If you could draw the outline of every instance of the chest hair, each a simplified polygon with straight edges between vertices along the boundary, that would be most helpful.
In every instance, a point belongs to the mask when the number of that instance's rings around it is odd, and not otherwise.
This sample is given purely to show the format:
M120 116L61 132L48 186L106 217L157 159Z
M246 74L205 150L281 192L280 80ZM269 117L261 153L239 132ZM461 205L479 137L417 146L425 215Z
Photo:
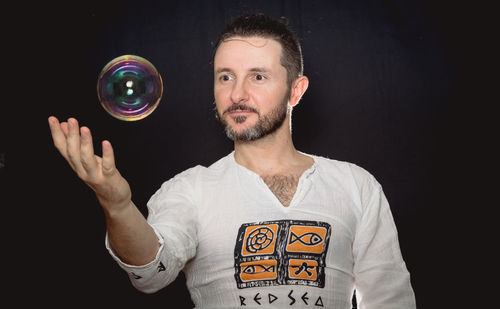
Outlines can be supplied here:
M293 175L274 175L270 176L263 176L262 178L269 188L278 199L283 206L289 206L292 199L296 191L298 183L299 178Z

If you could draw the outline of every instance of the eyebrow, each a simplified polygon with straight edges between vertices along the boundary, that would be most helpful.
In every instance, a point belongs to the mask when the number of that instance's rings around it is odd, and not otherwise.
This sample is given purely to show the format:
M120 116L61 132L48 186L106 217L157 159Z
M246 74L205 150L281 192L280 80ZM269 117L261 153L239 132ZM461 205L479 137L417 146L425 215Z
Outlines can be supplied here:
M222 67L224 68L220 68L215 71L215 74L217 74L225 72L234 73L234 71L229 68L228 68ZM257 67L249 69L250 72L268 72L269 70L265 68L261 67Z

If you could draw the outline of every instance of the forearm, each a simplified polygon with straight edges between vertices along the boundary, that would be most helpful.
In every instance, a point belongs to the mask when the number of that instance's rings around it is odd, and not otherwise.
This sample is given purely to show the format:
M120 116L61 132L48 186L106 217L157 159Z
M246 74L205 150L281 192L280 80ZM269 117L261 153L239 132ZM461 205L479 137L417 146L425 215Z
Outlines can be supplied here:
M109 244L118 257L124 262L131 265L144 265L154 260L160 246L158 239L155 232L134 204L130 201L127 206L120 209L119 211L111 212L105 210L106 224Z

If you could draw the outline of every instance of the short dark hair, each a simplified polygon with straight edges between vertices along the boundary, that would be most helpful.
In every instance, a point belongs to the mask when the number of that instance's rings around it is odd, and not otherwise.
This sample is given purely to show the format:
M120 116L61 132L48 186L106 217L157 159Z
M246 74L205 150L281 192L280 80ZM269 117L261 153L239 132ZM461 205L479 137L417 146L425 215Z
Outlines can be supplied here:
M274 20L263 14L257 13L240 16L232 20L226 27L220 36L215 46L214 52L214 56L220 44L226 40L236 36L245 37L250 37L255 36L273 39L280 43L282 48L281 65L287 70L287 85L290 90L294 80L303 75L303 61L301 47L299 42L296 36L288 26L288 20L283 16L280 21Z

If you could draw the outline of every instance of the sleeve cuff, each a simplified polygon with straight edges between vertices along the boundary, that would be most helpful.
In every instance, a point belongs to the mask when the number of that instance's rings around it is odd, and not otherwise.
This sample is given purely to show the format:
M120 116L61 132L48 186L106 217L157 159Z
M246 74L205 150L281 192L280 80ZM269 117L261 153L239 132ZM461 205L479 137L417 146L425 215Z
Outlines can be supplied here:
M158 263L160 259L161 253L164 247L164 239L154 226L152 227L158 239L160 246L158 250L154 260L146 264L142 265L131 265L126 263L121 260L111 247L109 243L108 234L106 231L105 240L105 244L106 248L113 259L117 262L120 267L126 271L131 275L137 277L141 277L150 271L151 269L156 270Z

